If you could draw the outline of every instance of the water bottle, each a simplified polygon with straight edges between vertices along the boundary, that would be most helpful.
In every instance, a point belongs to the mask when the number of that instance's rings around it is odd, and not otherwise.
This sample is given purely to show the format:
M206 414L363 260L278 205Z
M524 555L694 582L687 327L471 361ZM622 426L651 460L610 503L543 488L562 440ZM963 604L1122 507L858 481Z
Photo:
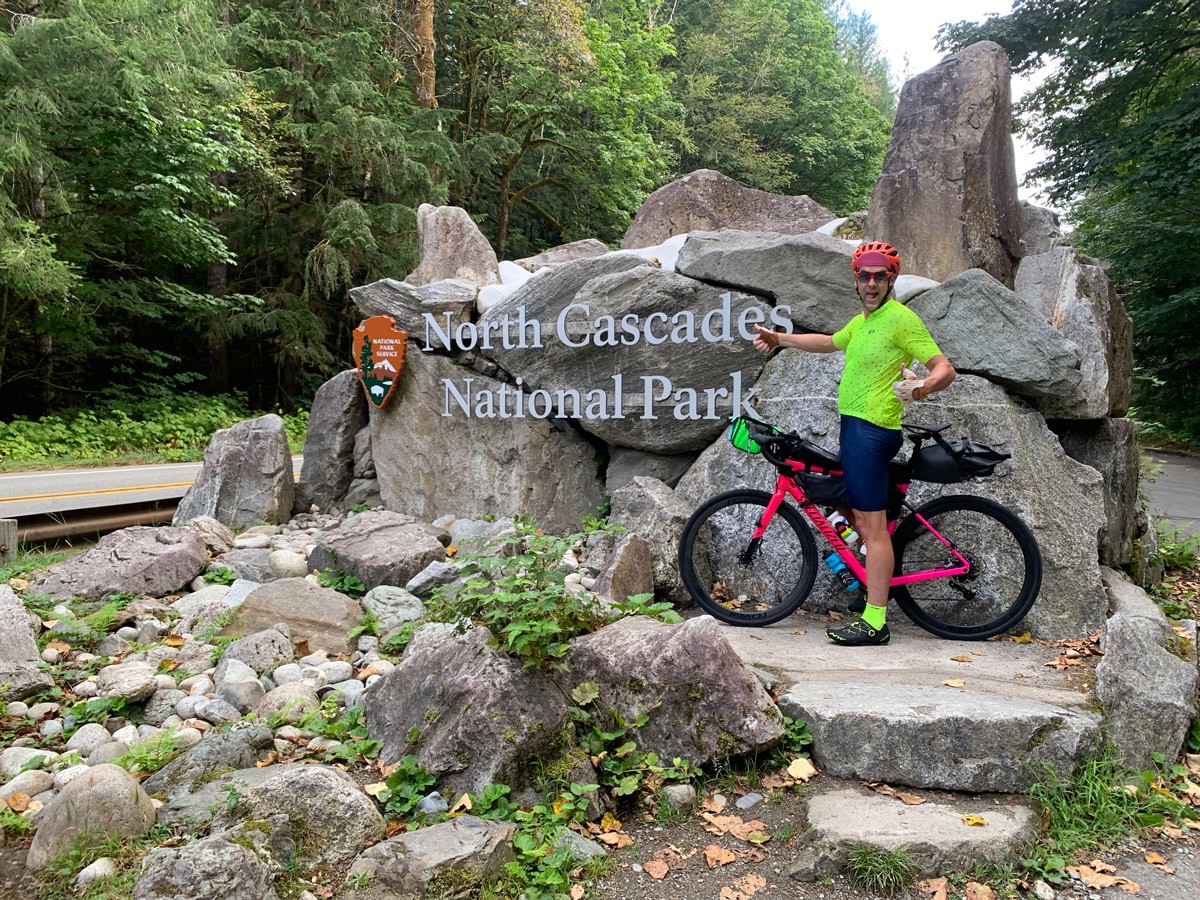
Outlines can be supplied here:
M831 552L823 561L844 586L845 590L852 592L858 591L862 588L859 580L836 552Z
M846 544L853 549L859 538L858 534L850 524L840 513L834 512L828 519L835 530Z

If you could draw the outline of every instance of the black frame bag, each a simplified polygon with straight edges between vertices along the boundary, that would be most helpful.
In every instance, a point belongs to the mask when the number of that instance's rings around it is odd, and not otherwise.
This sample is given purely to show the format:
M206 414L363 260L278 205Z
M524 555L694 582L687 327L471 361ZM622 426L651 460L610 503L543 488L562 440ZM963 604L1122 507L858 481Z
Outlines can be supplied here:
M911 461L913 479L933 483L958 483L977 477L986 477L992 475L996 467L1011 456L982 443L965 438L949 442L934 434L934 443L920 445L914 449Z

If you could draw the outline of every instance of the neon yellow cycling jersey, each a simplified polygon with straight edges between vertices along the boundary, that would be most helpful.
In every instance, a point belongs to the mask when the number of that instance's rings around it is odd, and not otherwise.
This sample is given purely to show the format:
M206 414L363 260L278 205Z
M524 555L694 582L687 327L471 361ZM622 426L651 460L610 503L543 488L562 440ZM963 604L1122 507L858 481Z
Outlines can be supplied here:
M915 358L923 365L941 352L918 315L898 301L887 300L867 318L861 313L832 336L833 345L846 353L845 364L838 395L838 413L864 419L881 427L898 430L901 426L902 403L893 394L892 383L902 378L901 368Z

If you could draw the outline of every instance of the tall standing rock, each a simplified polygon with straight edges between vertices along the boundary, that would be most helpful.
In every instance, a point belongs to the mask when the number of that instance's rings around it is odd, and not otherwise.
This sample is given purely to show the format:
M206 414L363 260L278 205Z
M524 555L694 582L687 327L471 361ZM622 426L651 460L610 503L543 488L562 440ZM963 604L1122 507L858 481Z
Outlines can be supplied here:
M306 512L313 503L323 510L343 502L354 476L356 434L367 425L367 404L363 396L357 370L348 370L340 373L325 383L317 392L310 412L304 448L304 459L299 482L296 487L295 510Z
M1017 197L1015 159L1011 136L1010 66L1001 46L987 41L974 44L907 82L903 87L890 145L872 197L866 228L867 237L890 241L900 249L907 272L942 281L969 268L981 268L1011 289L1016 261L1020 256L1021 213Z
M0 584L0 701L21 700L53 685L53 680L49 674L38 669L39 653L30 623L29 614L10 586Z
M283 420L277 415L269 414L216 432L205 451L203 468L181 501L173 519L173 523L181 523L200 516L209 516L232 528L241 528L260 522L279 524L288 520L293 507L295 490L292 461Z
M421 263L404 281L411 285L424 285L447 279L464 279L480 286L500 283L498 260L493 249L466 211L458 207L421 204L417 213L418 232Z

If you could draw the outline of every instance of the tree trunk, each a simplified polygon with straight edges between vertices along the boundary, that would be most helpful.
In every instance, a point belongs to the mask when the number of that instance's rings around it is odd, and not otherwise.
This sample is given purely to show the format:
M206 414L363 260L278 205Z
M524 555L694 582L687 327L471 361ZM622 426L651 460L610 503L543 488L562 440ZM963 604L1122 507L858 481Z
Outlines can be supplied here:
M414 100L419 107L425 109L437 109L434 23L435 7L434 0L410 0L412 15L413 64L414 76Z

